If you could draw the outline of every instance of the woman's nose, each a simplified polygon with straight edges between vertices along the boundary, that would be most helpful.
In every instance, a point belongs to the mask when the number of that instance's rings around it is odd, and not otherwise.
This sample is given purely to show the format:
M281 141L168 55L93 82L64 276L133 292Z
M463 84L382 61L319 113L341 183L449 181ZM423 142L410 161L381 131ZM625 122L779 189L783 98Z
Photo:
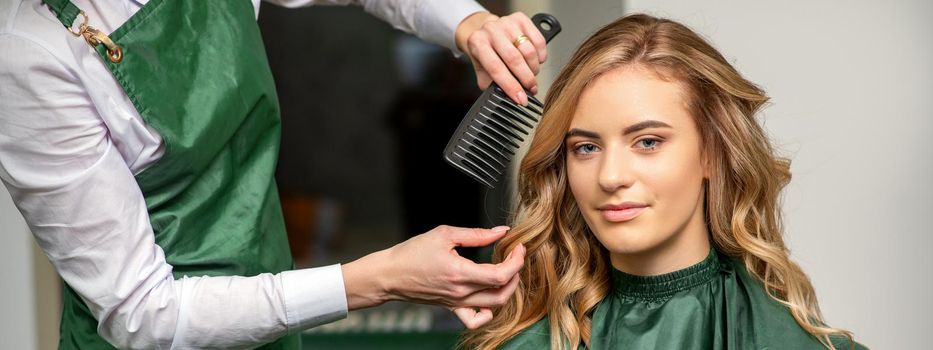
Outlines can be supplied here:
M632 160L623 150L604 150L604 156L601 160L598 177L599 184L603 191L611 193L621 189L631 187L634 181L634 173L632 167Z

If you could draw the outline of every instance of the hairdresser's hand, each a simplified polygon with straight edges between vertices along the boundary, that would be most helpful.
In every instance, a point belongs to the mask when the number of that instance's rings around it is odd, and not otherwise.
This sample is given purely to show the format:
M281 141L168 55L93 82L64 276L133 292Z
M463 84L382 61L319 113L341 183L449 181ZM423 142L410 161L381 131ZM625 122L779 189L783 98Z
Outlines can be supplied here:
M487 12L477 12L464 19L455 31L455 40L458 48L469 56L475 69L479 87L483 89L489 86L490 82L494 81L515 101L526 106L528 99L521 86L536 94L538 90L535 76L539 73L540 64L544 62L547 56L546 43L544 37L527 16L519 11L501 18ZM514 41L523 34L529 39L516 46Z
M454 246L476 247L489 245L504 236L508 228L475 229L440 226L424 234L414 237L391 248L371 254L342 266L348 302L348 308L352 310L379 305L387 301L396 300L428 304L442 305L452 309L468 327L474 328L488 321L492 315L488 308L504 304L513 293L518 283L518 272L524 264L524 246L516 247L504 261L498 264L477 264L458 255ZM473 307L481 308L478 313Z

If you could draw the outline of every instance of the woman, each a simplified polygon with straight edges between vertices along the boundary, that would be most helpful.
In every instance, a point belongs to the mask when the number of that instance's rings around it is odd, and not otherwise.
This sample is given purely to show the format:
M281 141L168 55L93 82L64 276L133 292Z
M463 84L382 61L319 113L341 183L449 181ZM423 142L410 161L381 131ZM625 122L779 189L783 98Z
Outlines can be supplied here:
M556 80L548 97L544 116L520 168L518 209L512 231L497 246L494 257L500 259L518 244L527 247L526 268L521 271L518 290L488 324L465 334L465 348L539 349L544 348L639 349L794 349L859 347L847 331L830 327L823 321L811 283L799 266L790 260L782 235L778 196L790 179L789 161L776 157L765 133L753 117L768 99L760 88L743 78L712 46L682 24L645 15L630 15L607 25L583 43Z

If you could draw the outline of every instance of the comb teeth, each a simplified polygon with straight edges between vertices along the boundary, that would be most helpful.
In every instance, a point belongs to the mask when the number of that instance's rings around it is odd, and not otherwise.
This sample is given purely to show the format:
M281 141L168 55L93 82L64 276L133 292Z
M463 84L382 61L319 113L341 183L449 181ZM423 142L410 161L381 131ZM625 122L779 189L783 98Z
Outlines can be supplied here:
M497 84L492 84L473 105L445 149L445 157L446 161L480 182L491 188L503 177L512 158L521 144L534 128L542 115L543 103L526 92L529 102L528 106L521 106L513 102Z

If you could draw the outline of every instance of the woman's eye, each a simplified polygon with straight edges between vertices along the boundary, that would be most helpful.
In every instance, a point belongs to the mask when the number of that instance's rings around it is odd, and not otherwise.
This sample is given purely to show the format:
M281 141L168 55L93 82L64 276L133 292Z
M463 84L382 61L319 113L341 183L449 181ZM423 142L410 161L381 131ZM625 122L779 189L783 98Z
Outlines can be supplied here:
M598 147L596 145L592 144L583 144L578 146L577 146L574 151L578 154L584 155L593 153L597 151L598 151Z
M653 138L646 138L640 140L636 142L636 146L641 149L651 151L655 150L661 144L661 140Z

